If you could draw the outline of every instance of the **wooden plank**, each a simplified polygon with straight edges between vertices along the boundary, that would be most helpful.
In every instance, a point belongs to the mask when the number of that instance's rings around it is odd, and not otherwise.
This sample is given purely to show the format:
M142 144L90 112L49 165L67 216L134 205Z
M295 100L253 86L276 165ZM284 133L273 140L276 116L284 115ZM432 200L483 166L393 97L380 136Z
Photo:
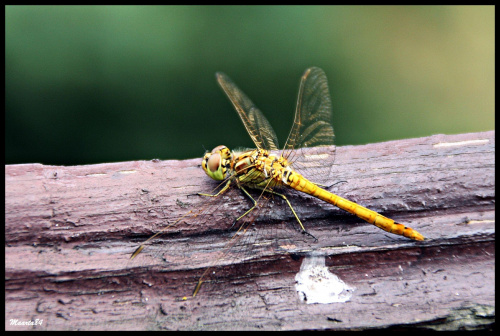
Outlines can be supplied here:
M182 297L191 294L198 278L214 261L235 230L229 230L234 218L248 209L249 203L236 189L205 207L206 198L189 195L199 192L209 192L217 185L201 171L199 159L176 161L139 161L68 167L27 164L6 166L5 260L6 330L40 329L58 330L175 329L244 329L257 330L324 329L355 330L371 328L431 328L435 329L490 328L494 321L494 222L495 218L494 163L495 131L479 133L435 136L358 146L338 147L330 190L416 229L427 238L422 243L389 234L353 216L306 195L294 194L289 199L302 220L319 242L292 234L293 216L274 199L261 209L264 213L239 241L245 247L235 246L232 254L202 288L196 298L183 301ZM308 304L301 301L295 287L295 276L312 251L323 258L329 270L354 289L350 301L325 304ZM165 224L202 207L206 212L193 222L190 218L146 248L134 261L128 259L136 247ZM285 234L290 234L296 245L291 254L283 252ZM24 325L39 320L42 325Z

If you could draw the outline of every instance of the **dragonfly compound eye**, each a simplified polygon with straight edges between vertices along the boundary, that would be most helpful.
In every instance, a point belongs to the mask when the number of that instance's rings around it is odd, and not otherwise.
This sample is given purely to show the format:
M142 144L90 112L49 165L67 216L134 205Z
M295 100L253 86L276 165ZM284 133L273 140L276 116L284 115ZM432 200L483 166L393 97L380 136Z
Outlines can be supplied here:
M202 166L206 174L210 177L215 180L221 181L225 178L226 170L222 164L221 155L218 153L207 153L204 158L202 162Z
M215 153L209 156L207 163L207 167L211 173L215 172L220 168L221 162L221 158L219 153Z
M224 180L228 174L232 160L232 152L225 146L221 145L214 148L210 153L206 153L202 161L202 166L207 175L213 179L220 181Z

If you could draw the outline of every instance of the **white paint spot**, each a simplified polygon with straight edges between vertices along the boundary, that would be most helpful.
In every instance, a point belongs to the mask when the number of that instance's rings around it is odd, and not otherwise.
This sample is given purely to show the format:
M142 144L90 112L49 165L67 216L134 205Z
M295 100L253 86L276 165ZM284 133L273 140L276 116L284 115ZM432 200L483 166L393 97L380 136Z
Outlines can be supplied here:
M108 175L105 173L96 173L92 174L86 174L86 176L91 177L95 177L104 176Z
M118 173L123 174L130 174L138 172L135 170L120 170L122 171L118 171Z
M472 140L455 142L443 143L438 143L433 145L433 147L437 148L442 147L463 146L470 145L480 145L485 144L489 142L489 139L482 139L480 140Z
M296 290L298 291L300 299L308 304L317 303L326 304L336 302L345 302L351 299L352 294L355 289L350 287L337 276L329 271L325 264L325 256L307 256L303 261L300 271L295 277L296 283Z

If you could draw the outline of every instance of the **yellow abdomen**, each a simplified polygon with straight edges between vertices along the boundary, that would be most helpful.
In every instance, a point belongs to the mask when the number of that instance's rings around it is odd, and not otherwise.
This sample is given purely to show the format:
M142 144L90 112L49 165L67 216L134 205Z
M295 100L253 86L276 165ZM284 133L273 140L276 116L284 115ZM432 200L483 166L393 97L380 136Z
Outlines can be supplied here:
M366 208L348 200L327 191L309 181L301 175L295 172L293 172L288 175L286 184L296 190L309 194L349 212L370 223L388 232L404 236L411 239L423 241L425 239L420 233L402 224L397 223L393 220L386 217L376 212Z

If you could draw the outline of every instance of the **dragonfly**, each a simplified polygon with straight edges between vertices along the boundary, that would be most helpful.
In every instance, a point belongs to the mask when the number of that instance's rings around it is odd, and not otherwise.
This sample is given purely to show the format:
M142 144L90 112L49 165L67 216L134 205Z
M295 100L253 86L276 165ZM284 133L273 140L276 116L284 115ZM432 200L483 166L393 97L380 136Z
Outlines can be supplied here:
M329 176L335 156L334 137L332 122L332 105L326 76L323 70L317 67L311 67L306 70L301 78L293 125L284 146L280 149L277 137L270 124L263 114L226 74L220 72L216 73L216 79L236 110L256 148L239 152L231 150L224 145L220 145L204 155L201 166L207 175L214 180L220 181L220 191L212 194L199 193L200 196L216 198L223 194L232 187L238 188L253 204L248 210L236 219L232 226L250 216L266 199L266 194L283 199L292 212L301 232L315 239L306 229L284 192L279 191L291 189L308 194L348 212L377 227L390 233L403 236L416 241L423 241L425 237L415 230L371 210L328 191L321 183ZM209 270L208 268L199 279L191 296L196 296ZM143 249L146 243L163 232L162 230L139 246L130 258L136 257ZM256 201L251 195L249 189L257 190L261 194ZM241 226L233 240L240 234ZM176 225L183 217L169 226ZM318 174L308 173L313 171Z

